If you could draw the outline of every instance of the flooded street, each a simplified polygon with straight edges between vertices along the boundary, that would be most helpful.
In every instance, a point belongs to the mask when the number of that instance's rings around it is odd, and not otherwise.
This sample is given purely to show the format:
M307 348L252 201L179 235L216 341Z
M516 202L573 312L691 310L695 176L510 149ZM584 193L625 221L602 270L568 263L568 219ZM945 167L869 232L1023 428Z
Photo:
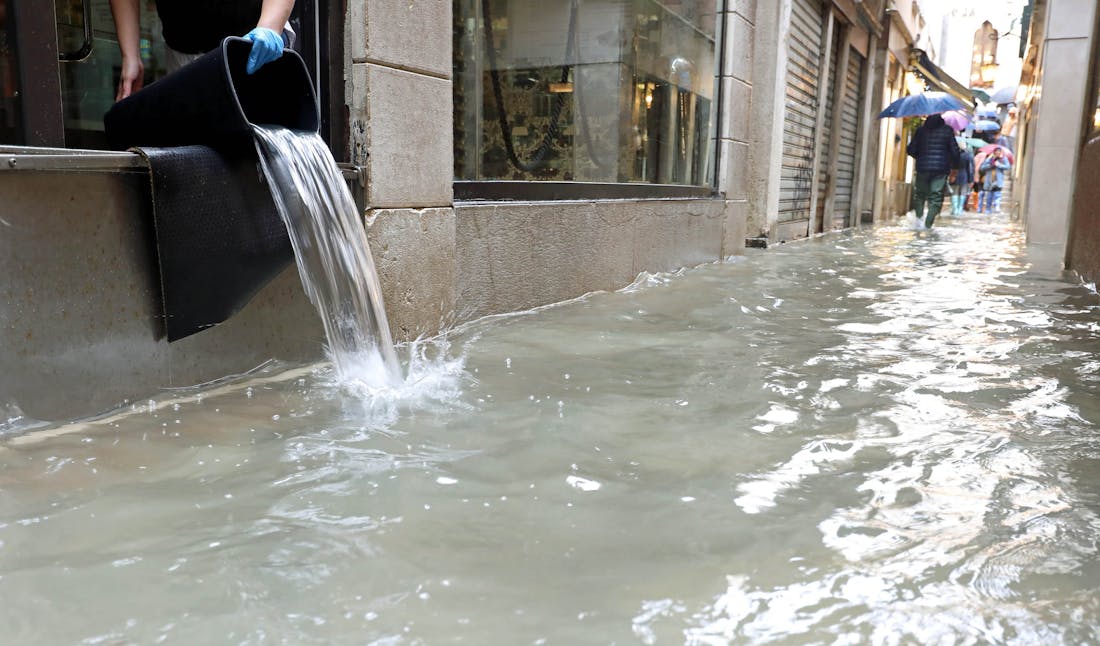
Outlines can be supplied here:
M402 363L413 371L405 387L389 393L333 382L330 366L270 370L252 380L171 393L100 420L9 437L0 444L0 620L4 644L354 644L1095 643L1100 636L1100 297L1061 273L1055 250L1024 247L1022 231L1005 219L943 218L931 232L887 227L792 244L675 274L645 277L627 290L468 325L440 341L403 350Z

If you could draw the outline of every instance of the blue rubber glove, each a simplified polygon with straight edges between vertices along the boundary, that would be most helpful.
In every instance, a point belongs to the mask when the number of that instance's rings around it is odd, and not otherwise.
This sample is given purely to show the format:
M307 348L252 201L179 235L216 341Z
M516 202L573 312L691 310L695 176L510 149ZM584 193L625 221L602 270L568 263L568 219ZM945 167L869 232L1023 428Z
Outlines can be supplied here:
M243 37L253 43L248 59L246 70L247 74L253 74L262 66L282 56L284 42L282 36L273 30L257 26Z

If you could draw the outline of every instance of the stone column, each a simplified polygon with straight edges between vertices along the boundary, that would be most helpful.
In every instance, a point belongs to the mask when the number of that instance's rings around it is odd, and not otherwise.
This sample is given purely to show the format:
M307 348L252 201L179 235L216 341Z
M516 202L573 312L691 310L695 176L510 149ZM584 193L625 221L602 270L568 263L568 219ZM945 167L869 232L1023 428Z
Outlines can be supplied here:
M746 216L746 240L758 244L775 239L779 201L786 85L787 45L790 30L791 0L755 3L753 58L750 65L752 76L752 100L748 115L748 160L741 170L746 173L745 186L747 191Z
M1040 59L1043 63L1041 81L1042 94L1037 106L1032 108L1036 122L1033 136L1027 144L1028 174L1022 178L1028 185L1026 201L1023 205L1028 243L1065 244L1067 240L1077 164L1083 133L1082 116L1085 112L1085 101L1089 86L1089 66L1091 47L1091 35L1095 18L1096 4L1094 0L1051 0L1047 6L1046 26Z
M750 171L750 149L756 31L757 0L728 0L721 3L719 16L721 53L720 82L722 104L719 108L718 143L719 147L718 188L725 197L725 218L721 253L723 257L743 253L746 235L746 219L749 213Z
M453 112L452 77L452 2L437 0L347 0L345 82L349 116L351 162L362 169L365 183L365 224L380 278L394 340L403 341L435 333L449 321L454 309Z

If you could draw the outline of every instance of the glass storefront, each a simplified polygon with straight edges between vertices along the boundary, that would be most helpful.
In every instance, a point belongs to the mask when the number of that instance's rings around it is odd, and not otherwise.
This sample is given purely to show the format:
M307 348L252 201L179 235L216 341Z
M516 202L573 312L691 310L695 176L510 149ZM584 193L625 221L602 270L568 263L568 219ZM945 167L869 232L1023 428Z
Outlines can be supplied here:
M11 15L7 0L0 0L0 143L12 143L17 141L21 127L19 112L17 67L15 55L15 37L14 22Z
M78 148L107 148L104 132L103 115L114 103L121 67L121 59L113 16L109 0L56 0L58 40L65 139L67 146ZM149 84L167 73L160 24L153 0L140 0L140 51L144 68L144 84Z
M40 11L42 7L26 2L0 0L0 144L42 144L29 139L20 117L30 120L31 115L22 112L31 100L20 90L38 89L33 100L43 113L56 114L63 132L56 132L56 144L74 148L107 148L102 116L114 102L120 73L121 59L110 0L54 0L53 7L56 23L56 44L33 38L34 29L27 27L27 10ZM166 74L163 45L154 0L140 0L140 49L145 71L144 82L149 84ZM18 77L20 56L40 71L56 65L58 85L51 85ZM20 41L17 25L29 36ZM29 82L39 84L30 88L25 85ZM34 20L45 18L38 13Z
M103 116L114 103L119 84L122 59L110 0L52 0L53 13L43 13L50 5L41 6L36 0L0 0L0 144L43 145L93 149L107 148ZM140 13L139 50L144 70L144 86L168 74L169 51L164 43L155 0L137 0ZM333 43L332 48L342 48L342 40L316 37L323 25L326 31L332 27L318 21L321 3L317 0L297 0L291 22L298 26L297 48L309 62L318 62L322 55L315 50L320 42ZM29 74L30 79L20 79L20 70L29 66L40 72L56 69L57 73L50 83L43 82L46 76ZM56 29L56 42L38 37L47 27ZM312 69L315 78L323 74L326 84L333 76L331 69ZM339 66L342 59L327 49L323 54ZM325 93L320 93L323 106L327 109L332 99ZM323 132L330 132L326 119ZM42 24L53 18L55 25Z
M665 184L708 186L713 185L716 0L455 0L455 174L457 180L506 180Z

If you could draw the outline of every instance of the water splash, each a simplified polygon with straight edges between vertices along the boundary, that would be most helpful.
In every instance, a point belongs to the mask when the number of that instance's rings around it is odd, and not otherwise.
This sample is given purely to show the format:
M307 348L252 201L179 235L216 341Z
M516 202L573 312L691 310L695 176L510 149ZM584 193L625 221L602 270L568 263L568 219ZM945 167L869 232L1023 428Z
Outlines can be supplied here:
M327 146L318 134L275 127L255 126L257 151L278 210L288 229L304 289L321 316L328 342L327 352L339 376L380 386L398 384L401 377L384 307L381 290L365 231L352 197Z
M347 363L345 370L332 375L335 379L320 378L320 383L343 402L344 407L356 407L356 418L387 426L395 422L403 409L424 411L438 407L445 410L463 406L461 398L464 381L471 379L465 369L465 355L452 356L450 344L444 336L426 341L418 340L402 347L403 364L408 368L406 378L397 381L382 379L384 367L380 364L378 355L358 357Z

